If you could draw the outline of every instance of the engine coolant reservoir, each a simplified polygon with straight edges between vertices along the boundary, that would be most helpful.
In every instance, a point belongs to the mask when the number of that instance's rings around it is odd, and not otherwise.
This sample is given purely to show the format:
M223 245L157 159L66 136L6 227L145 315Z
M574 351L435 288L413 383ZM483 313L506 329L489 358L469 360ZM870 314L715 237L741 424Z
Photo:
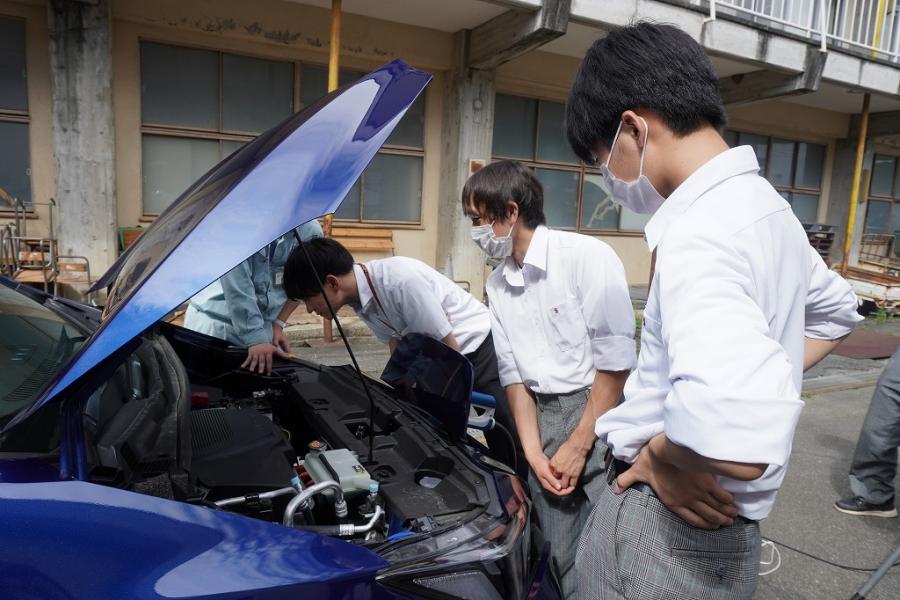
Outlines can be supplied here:
M345 497L369 491L369 486L373 481L368 472L360 463L356 455L348 449L337 449L320 452L310 452L305 456L304 463L307 471L315 483L332 480L339 482Z

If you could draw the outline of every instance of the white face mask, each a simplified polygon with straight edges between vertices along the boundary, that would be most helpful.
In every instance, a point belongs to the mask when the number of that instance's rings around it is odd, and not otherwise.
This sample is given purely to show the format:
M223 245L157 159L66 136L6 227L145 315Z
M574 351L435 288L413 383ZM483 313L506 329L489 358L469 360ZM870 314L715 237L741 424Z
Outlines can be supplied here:
M514 228L514 224L509 233L503 237L497 237L493 230L493 222L488 225L472 226L471 231L471 237L487 256L494 259L503 259L511 255L512 251L512 235Z
M655 212L665 200L654 187L647 177L643 173L643 165L649 130L646 122L642 117L638 117L645 125L644 143L641 151L639 175L637 180L629 182L624 181L610 172L608 166L617 140L621 131L622 123L620 122L606 162L600 168L607 190L613 201L636 213L649 214Z

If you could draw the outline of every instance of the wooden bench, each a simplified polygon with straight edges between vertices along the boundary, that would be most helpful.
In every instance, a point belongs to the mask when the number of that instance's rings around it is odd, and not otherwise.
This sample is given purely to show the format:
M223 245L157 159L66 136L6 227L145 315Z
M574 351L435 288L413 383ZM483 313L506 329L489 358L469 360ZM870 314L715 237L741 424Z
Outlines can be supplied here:
M339 241L349 252L389 252L392 256L394 251L393 233L392 229L382 228L332 227L332 237Z

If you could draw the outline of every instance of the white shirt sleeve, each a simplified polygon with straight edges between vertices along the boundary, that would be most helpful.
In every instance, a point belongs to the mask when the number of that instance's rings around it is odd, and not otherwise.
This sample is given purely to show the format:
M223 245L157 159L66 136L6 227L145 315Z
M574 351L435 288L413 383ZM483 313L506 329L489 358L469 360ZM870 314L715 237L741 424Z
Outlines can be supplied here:
M754 289L748 263L728 241L704 232L695 231L670 237L658 251L658 278L663 341L667 347L671 388L664 402L663 415L665 432L670 440L708 458L746 463L786 465L790 451L792 437L803 405L793 380L792 364L786 351L777 340L770 337L768 323L761 308L747 291Z
M509 340L492 301L489 305L489 310L491 322L491 329L495 353L497 358L499 378L500 382L503 387L519 383L523 383L523 379L518 370Z
M834 340L849 334L862 318L857 311L858 301L848 282L837 273L828 269L818 252L810 246L812 272L806 304L806 322L805 333L807 337L824 340Z
M595 369L607 371L622 371L634 369L636 362L636 352L634 336L635 320L624 268L618 256L605 243L594 244L598 251L582 252L579 257L579 263L575 274L577 278L576 285L579 295L581 311L587 327Z
M436 289L423 277L416 272L404 277L391 293L398 313L402 315L407 325L402 334L419 333L440 340L452 333L452 326L444 310Z

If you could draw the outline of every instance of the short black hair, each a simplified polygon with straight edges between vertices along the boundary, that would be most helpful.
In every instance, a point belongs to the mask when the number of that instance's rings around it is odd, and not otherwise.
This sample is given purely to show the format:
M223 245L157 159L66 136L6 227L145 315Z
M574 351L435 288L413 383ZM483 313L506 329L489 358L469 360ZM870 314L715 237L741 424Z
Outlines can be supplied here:
M352 271L354 260L349 251L336 240L329 238L314 238L303 243L306 249L299 246L292 251L285 266L283 277L283 286L288 298L292 300L304 300L320 294L320 284L324 284L327 275L342 276ZM318 273L320 280L317 284L314 273ZM309 253L309 261L305 254Z
M518 206L520 217L528 228L533 229L547 221L543 211L543 187L530 168L517 161L504 160L492 163L480 169L469 178L463 188L461 200L464 209L468 206L470 197L475 206L484 208L486 215L493 218L504 218L509 216L509 201L515 202Z
M595 42L585 55L567 99L565 114L565 126L569 142L576 154L587 163L596 162L595 149L598 143L608 148L612 143L623 112L627 110L648 109L656 113L673 132L681 135L693 132L707 124L722 132L727 120L719 89L718 78L704 49L689 35L675 26L643 21L612 31Z

